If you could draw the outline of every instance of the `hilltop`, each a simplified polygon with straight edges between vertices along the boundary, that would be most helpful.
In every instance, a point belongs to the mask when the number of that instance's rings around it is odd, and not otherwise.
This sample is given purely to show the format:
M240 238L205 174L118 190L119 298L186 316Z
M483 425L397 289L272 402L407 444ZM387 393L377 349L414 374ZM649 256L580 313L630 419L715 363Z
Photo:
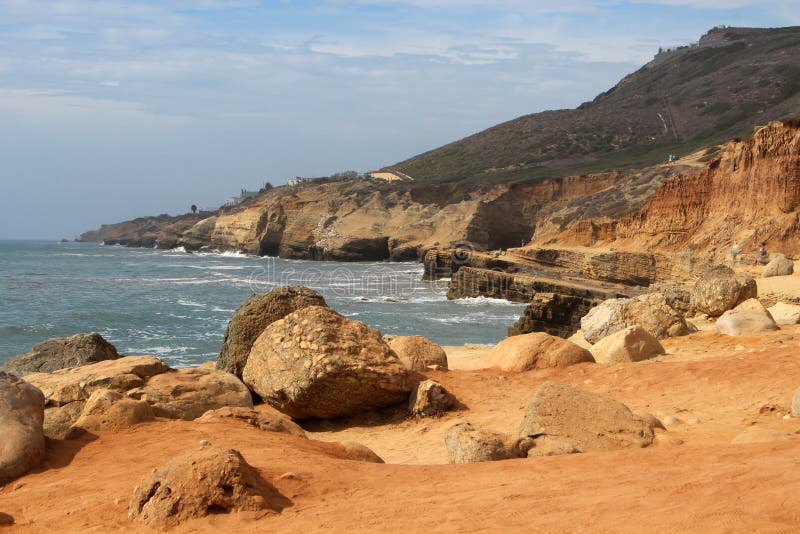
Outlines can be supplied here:
M576 109L549 111L524 116L406 160L388 168L408 174L418 182L510 182L605 171L628 167L649 165L665 160L669 153L681 155L750 133L754 126L795 114L800 107L800 26L771 29L735 28L715 28L700 38L697 44L659 52L654 59L607 91Z

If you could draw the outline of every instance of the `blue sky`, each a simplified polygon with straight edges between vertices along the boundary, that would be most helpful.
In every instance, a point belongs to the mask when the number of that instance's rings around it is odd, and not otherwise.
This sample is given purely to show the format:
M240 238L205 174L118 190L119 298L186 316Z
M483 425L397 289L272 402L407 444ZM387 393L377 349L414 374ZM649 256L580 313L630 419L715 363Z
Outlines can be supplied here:
M507 0L330 0L324 1L172 0L166 1L0 0L0 238L67 238L102 224L149 214L185 212L192 203L213 207L243 187L258 188L267 180L277 185L292 176L323 175L349 169L362 171L387 165L521 115L547 109L574 107L605 90L650 59L658 47L692 43L713 25L783 26L800 24L800 0L771 2L735 0L624 2L608 0L565 0L546 2Z

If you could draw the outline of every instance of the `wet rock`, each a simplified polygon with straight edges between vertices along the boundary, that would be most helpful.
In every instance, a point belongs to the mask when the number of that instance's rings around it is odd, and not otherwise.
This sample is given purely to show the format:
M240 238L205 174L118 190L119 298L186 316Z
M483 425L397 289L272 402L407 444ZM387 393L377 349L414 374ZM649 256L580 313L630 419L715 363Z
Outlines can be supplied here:
M44 396L40 390L25 381L7 373L0 372L0 485L19 477L38 465L45 457L45 440L43 430L44 404Z
M342 417L366 410L395 404L407 400L411 388L407 370L396 355L383 340L379 332L357 321L348 319L326 307L312 306L293 313L267 327L254 344L243 374L244 382L268 403L280 411L294 418L331 418Z
M303 286L286 286L276 288L268 292L251 296L235 311L228 324L217 363L217 369L231 373L240 378L246 364L252 345L267 326L293 312L309 306L326 306L324 298L316 292Z
M643 361L666 353L659 341L640 326L636 325L614 333L598 341L590 350L596 362L606 364Z
M692 305L698 311L712 317L719 317L726 311L730 310L746 300L756 298L758 292L755 280L745 273L737 273L727 266L719 265L706 272L701 279L697 281L692 291Z
M0 370L19 376L23 376L34 373L47 373L62 369L76 367L107 360L114 360L120 357L113 345L108 342L98 333L78 334L68 337L48 339L33 346L30 352L9 358Z
M156 470L136 487L129 507L128 520L154 525L174 526L188 519L217 514L248 510L266 510L279 511L290 503L271 484L261 478L257 470L248 464L238 451L216 447L206 442L195 449L190 450L174 458L163 466Z
M513 336L535 332L543 332L567 339L580 329L580 320L601 300L571 295L567 295L549 292L535 293L531 302L525 309L521 317L508 332L508 336Z
M731 310L726 311L716 322L716 329L719 333L733 336L778 330L779 328L770 314L757 299L749 299Z
M635 414L625 405L612 399L574 388L557 382L549 381L539 387L527 409L520 430L520 437L527 437L537 441L545 436L568 443L573 447L582 451L605 450L634 447L645 447L653 443L654 435L652 427L645 419Z
M582 348L567 340L541 332L514 336L502 340L489 354L488 359L489 365L510 372L520 372L535 369L558 367L564 367L584 362L595 362L589 350Z

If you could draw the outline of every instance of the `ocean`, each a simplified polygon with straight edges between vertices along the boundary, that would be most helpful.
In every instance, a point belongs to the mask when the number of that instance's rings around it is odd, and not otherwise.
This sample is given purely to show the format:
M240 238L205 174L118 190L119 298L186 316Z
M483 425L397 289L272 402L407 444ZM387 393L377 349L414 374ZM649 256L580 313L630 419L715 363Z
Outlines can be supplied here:
M13 355L29 351L32 345L47 338L97 331L126 355L156 355L175 367L193 366L217 357L226 326L235 308L251 295L282 285L305 285L322 293L331 308L346 316L364 322L385 334L425 336L445 346L469 343L493 344L505 337L507 328L521 315L524 305L486 298L446 300L447 281L423 281L421 263L351 263L317 262L253 257L231 253L187 253L181 250L138 249L87 243L63 243L39 241L0 241L0 363Z

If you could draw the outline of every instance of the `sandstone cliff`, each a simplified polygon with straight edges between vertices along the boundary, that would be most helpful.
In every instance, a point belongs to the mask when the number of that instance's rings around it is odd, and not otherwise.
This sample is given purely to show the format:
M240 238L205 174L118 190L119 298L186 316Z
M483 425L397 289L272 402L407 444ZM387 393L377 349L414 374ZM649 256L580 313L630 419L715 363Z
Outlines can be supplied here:
M350 261L417 260L425 250L466 241L477 250L506 248L527 243L534 233L562 231L575 221L593 217L618 217L636 211L677 168L651 168L643 171L605 173L533 182L491 186L463 184L427 186L356 181L279 187L265 192L245 205L222 209L214 214L145 218L112 225L84 234L79 240L164 248L182 246L189 250L207 248L300 259Z
M580 245L592 247L615 247L628 250L686 251L711 256L724 256L735 239L747 250L753 248L757 242L766 241L770 250L791 253L797 251L800 244L798 221L800 214L800 122L790 121L773 121L757 130L747 139L732 141L700 171L680 174L665 181L648 202L637 212L614 221L580 221L572 224L566 231L550 235L538 234L533 241L540 245Z

